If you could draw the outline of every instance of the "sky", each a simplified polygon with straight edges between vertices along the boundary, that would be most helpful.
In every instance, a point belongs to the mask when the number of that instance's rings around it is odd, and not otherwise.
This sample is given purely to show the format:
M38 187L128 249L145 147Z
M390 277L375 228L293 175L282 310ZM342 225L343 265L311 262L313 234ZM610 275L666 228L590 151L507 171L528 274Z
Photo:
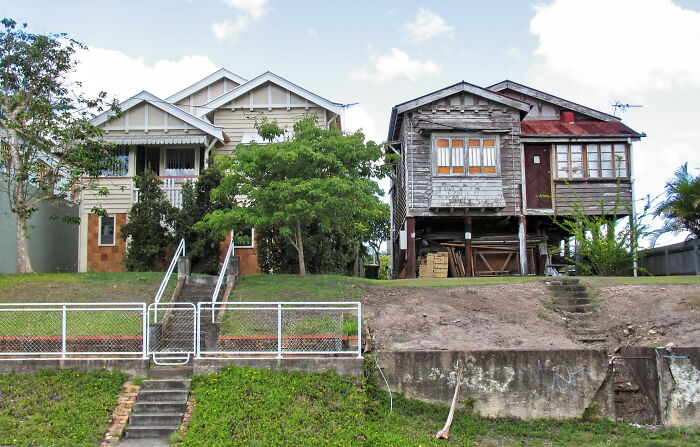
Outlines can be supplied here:
M28 24L30 31L40 33L64 33L90 47L78 55L81 62L74 75L92 95L101 90L122 101L143 90L164 98L223 66L248 80L269 70L331 101L349 104L344 119L346 131L360 128L374 141L385 141L392 106L464 80L483 87L509 79L611 114L614 101L643 106L618 113L626 124L648 136L634 145L633 162L637 198L660 195L675 170L686 161L694 174L700 163L700 0L466 0L458 1L368 0L336 1L304 0L146 0L135 1L69 0L0 0L0 14Z

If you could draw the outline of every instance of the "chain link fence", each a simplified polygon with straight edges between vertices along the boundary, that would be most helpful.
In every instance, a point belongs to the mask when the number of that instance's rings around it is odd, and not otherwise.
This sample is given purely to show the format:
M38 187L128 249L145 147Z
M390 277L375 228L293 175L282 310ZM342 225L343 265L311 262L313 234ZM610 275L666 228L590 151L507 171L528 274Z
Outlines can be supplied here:
M361 319L361 304L356 302L238 302L236 303L199 303L200 324L198 345L200 356L211 357L229 357L247 355L274 355L278 357L285 355L361 355L360 345L359 323Z
M30 303L15 304L0 304L0 358L78 358L101 357L108 355L130 357L145 357L146 351L143 334L146 321L146 305L142 303Z

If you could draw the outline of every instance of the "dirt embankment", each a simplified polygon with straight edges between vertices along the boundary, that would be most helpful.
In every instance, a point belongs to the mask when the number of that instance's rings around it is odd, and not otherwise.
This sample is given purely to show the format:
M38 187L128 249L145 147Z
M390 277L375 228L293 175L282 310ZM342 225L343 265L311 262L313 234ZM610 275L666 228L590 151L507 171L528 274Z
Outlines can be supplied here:
M423 287L371 288L366 291L364 298L364 309L378 349L453 350L500 349L559 349L585 347L574 340L565 316L551 309L551 297L545 285L540 282L494 285L454 287ZM700 345L700 285L629 285L597 286L593 284L592 291L598 307L594 325L607 331L612 348L615 344L660 345L672 342L679 346Z

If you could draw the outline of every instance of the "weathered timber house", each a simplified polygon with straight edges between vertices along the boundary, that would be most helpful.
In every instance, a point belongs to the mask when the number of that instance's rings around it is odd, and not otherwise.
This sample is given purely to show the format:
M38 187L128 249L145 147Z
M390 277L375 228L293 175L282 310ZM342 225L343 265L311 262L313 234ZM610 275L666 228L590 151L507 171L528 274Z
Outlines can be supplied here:
M108 112L96 117L91 122L104 130L103 138L117 145L123 166L112 172L106 172L97 180L100 186L109 190L109 195L99 194L98 190L83 190L80 199L80 218L78 264L79 271L122 271L126 250L125 243L120 236L120 229L126 222L130 208L140 197L132 179L148 166L161 178L166 197L178 208L182 203L182 184L195 180L205 167L210 154L230 155L238 144L254 142L265 144L255 128L256 119L266 117L289 129L304 115L314 114L320 126L341 125L341 105L327 100L271 72L264 73L251 80L247 80L225 69L220 70L164 99L144 91L120 104L123 115L115 120ZM236 245L235 253L240 257L240 274L259 273L254 228L239 230L241 243ZM96 206L108 212L106 218L92 212ZM230 240L230 234L222 246L223 256Z
M394 277L415 277L418 263L425 263L427 253L449 250L450 270L456 276L543 273L551 258L548 247L558 246L566 236L552 224L551 215L569 215L573 206L580 206L586 213L622 217L628 214L634 199L632 168L632 143L644 136L623 124L619 118L510 81L504 81L486 88L462 82L393 107L388 133L389 151L398 155L391 179L391 246Z

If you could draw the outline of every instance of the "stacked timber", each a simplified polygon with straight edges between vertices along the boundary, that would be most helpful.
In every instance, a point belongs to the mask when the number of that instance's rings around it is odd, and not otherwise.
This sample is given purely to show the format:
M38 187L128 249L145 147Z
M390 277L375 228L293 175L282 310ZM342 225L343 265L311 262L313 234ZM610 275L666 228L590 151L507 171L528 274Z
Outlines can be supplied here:
M419 277L447 278L448 274L448 252L438 252L436 253L428 253L423 257L419 266Z

